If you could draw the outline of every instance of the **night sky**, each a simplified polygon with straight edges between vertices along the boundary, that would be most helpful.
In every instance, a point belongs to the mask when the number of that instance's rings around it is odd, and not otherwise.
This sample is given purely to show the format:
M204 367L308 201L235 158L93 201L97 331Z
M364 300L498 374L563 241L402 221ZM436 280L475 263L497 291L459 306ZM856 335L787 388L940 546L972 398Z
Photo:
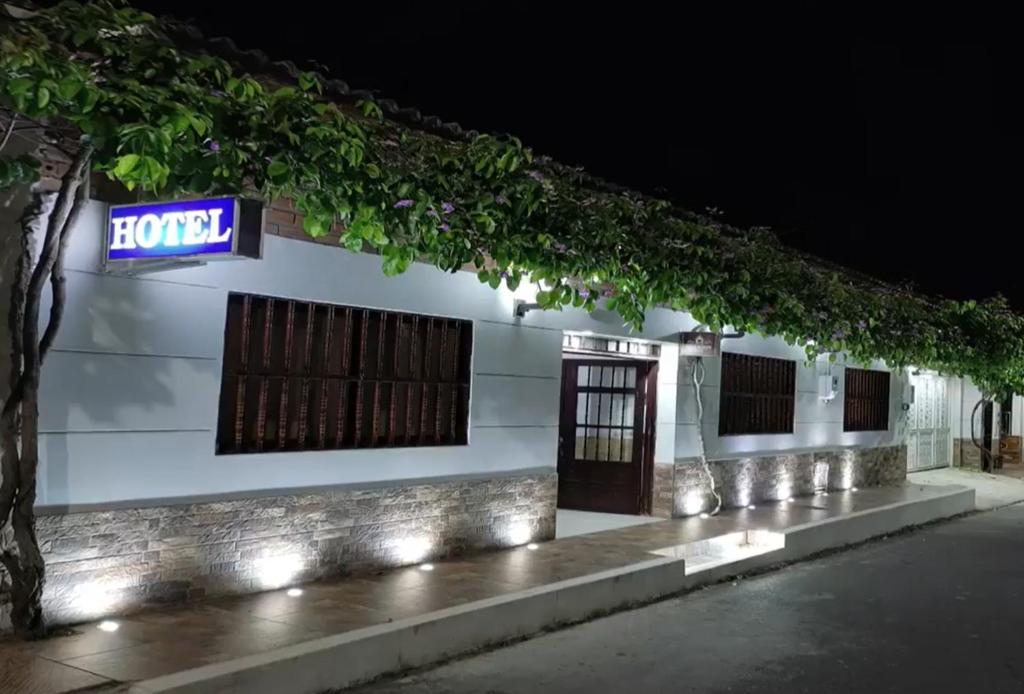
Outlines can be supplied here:
M680 9L673 3L576 4L522 0L512 3L469 2L281 3L273 10L240 10L238 3L184 2L135 2L146 9L192 20L209 35L228 35L244 48L261 48L273 58L317 61L333 76L472 129L516 134L536 150L638 190L663 196L696 211L717 207L731 224L770 226L788 244L894 282L909 281L923 291L958 298L981 298L1000 292L1024 310L1024 285L1018 276L1022 165L1022 43L1013 34L1017 21L963 5L957 14L937 15L933 5L894 11L889 3L870 10L863 3L814 5L702 3Z

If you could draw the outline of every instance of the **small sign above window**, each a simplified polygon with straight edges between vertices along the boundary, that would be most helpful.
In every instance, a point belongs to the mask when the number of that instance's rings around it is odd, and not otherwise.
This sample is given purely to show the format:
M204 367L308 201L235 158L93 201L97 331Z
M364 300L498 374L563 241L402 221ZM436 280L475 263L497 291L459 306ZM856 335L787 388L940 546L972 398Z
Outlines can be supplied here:
M113 266L129 260L137 263L158 261L164 266L170 261L200 261L238 257L259 258L261 249L262 202L236 197L110 206L105 242L105 260Z

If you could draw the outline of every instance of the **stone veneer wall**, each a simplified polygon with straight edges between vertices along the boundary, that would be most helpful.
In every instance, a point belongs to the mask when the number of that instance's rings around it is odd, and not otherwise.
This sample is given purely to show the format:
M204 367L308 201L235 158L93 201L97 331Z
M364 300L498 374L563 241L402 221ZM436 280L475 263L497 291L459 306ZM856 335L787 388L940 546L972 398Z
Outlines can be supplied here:
M211 595L254 592L330 576L387 568L466 552L554 538L557 489L555 472L410 484L406 486L355 487L305 490L285 495L238 498L173 505L40 515L37 526L48 569L44 605L50 623L71 623L134 610L149 604L184 601ZM9 599L0 589L0 630L9 628Z
M854 486L863 487L898 484L907 477L907 457L905 445L875 448L860 448L708 461L725 508L810 494L823 489L838 490ZM681 459L670 465L656 465L654 485L654 514L664 517L682 517L710 510L714 506L706 475L697 459Z
M953 438L953 466L974 469L981 469L981 450L969 439Z

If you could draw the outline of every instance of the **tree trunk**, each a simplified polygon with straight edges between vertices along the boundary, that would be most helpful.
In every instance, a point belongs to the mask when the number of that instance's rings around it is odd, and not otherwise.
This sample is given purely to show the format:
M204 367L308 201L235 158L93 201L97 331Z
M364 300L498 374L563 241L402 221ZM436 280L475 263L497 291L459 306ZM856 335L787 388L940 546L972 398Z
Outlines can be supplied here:
M51 210L47 214L43 193L35 192L21 220L22 251L10 292L9 317L11 367L9 392L0 415L0 438L4 449L0 464L0 535L0 562L7 571L11 587L11 622L15 630L29 637L42 636L45 628L42 599L45 580L45 565L36 534L34 508L37 494L39 397L41 367L58 331L64 308L64 257L71 232L88 197L88 180L92 151L91 146L83 144L63 178ZM48 323L40 338L39 320L42 291L48 280L54 297ZM29 244L44 225L45 232L39 256L33 268Z

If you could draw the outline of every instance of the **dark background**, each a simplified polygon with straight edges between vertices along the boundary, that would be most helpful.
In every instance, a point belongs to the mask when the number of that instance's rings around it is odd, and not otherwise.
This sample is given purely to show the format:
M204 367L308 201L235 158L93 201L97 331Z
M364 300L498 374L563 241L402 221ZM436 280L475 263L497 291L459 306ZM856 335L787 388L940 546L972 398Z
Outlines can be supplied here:
M923 291L959 298L981 298L1000 292L1024 310L1024 285L1018 277L1019 198L1022 144L1022 52L1017 17L969 4L948 13L929 5L822 4L644 3L471 2L283 3L268 5L185 1L134 3L151 11L192 19L207 35L230 35L243 48L259 48L275 59L316 60L333 76L472 129L514 133L538 151L642 191L663 195L695 211L718 207L728 223L771 226L786 243L892 281L910 281Z

